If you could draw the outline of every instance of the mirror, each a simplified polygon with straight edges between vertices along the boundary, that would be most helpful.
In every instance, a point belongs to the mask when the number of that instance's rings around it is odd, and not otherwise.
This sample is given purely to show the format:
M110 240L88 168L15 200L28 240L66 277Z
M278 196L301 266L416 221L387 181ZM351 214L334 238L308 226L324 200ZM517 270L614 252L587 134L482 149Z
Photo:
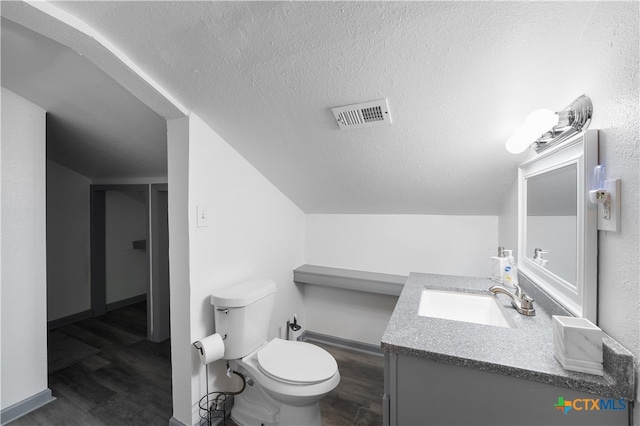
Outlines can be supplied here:
M576 283L577 243L577 165L574 163L527 178L527 209L526 250L524 255L532 261L570 283Z
M521 273L542 289L575 316L587 318L593 322L597 323L597 206L589 201L588 192L591 187L593 169L597 163L598 139L597 130L590 130L582 133L522 164L519 169L519 218L518 265Z

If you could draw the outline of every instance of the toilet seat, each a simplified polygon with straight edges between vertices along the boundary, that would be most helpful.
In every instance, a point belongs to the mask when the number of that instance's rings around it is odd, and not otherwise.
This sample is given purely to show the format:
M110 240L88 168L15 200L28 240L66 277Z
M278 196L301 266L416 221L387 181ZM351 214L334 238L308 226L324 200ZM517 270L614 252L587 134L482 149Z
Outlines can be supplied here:
M338 370L336 361L328 352L317 346L305 342L289 341L275 338L260 349L257 354L258 366L263 373L275 380L286 383L302 385L319 383L327 380L334 376Z

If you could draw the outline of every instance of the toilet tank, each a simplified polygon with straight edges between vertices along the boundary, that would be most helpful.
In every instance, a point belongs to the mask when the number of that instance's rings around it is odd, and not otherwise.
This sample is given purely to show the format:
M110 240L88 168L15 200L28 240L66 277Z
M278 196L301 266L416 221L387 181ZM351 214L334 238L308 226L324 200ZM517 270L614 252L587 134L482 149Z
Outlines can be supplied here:
M267 279L256 279L237 284L220 290L211 295L211 302L215 310L215 332L223 336L225 349L224 359L239 359L249 354L258 348L267 340L276 289L276 285L274 281Z

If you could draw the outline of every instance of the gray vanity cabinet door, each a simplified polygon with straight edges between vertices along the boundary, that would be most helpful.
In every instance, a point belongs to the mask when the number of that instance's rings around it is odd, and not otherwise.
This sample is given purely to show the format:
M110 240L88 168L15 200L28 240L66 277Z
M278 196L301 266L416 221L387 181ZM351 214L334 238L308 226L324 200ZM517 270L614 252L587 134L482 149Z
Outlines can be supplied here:
M389 399L385 406L388 413L388 424L405 426L416 425L475 425L507 426L518 425L572 425L581 426L628 425L628 402L571 390L546 384L434 361L412 356L387 354L388 369L385 373L385 392ZM565 411L557 407L560 401L568 401L576 407ZM597 399L604 401L598 405L605 408L596 410Z

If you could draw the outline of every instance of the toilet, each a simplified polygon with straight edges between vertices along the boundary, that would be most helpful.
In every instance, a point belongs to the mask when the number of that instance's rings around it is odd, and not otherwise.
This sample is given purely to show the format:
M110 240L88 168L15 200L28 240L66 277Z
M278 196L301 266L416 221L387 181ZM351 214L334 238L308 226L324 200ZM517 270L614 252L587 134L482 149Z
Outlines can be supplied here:
M242 393L235 395L231 418L240 425L296 425L322 425L319 400L339 384L340 376L336 362L332 355L320 347L308 343L275 338L268 341L268 332L276 290L276 283L267 279L256 279L222 289L211 296L211 303L215 309L215 332L224 337L224 359L229 360L230 367L245 377L246 387Z

